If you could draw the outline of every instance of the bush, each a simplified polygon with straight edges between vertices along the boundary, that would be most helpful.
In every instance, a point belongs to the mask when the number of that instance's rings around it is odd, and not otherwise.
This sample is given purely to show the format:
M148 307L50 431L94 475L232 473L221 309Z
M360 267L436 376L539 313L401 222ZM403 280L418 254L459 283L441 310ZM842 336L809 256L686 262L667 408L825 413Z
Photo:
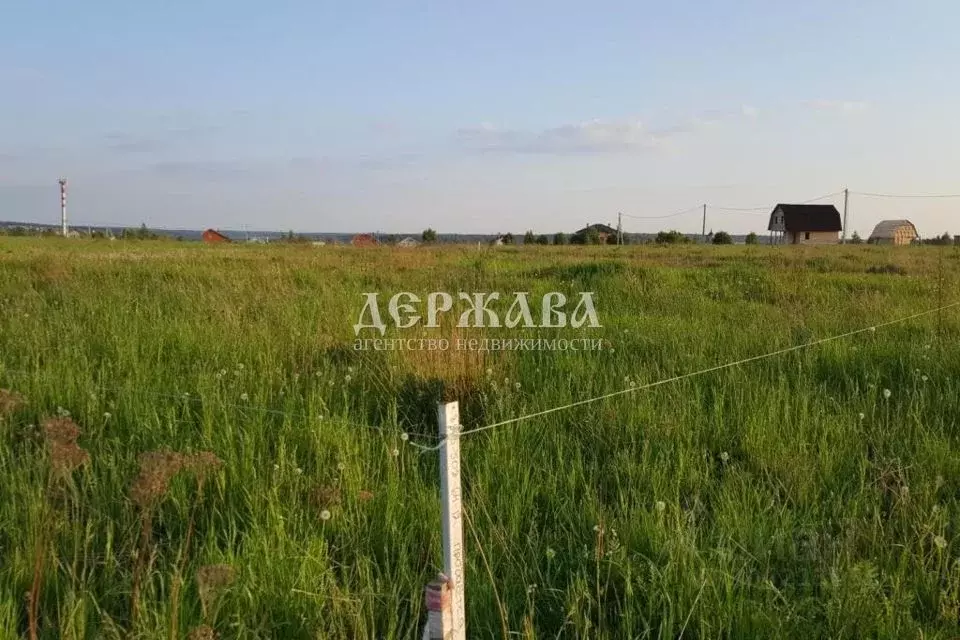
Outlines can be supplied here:
M528 230L525 234L523 240L523 244L527 245L530 244L534 244L536 239L534 234L532 230Z
M508 233L504 235L501 238L504 245L511 245L515 244L515 240L512 233Z
M554 235L553 244L556 245L564 245L568 244L568 240L566 234L559 232Z
M729 233L723 231L719 231L713 236L712 243L716 245L728 245L733 244L733 240Z
M549 245L549 240L547 236L542 234L536 237L536 244L541 245Z
M755 245L759 243L758 234L752 232L747 235L745 239L745 243L749 245Z
M874 274L906 275L906 270L902 267L892 264L882 265L872 266L867 269L867 273Z
M428 228L422 232L422 241L425 243L434 243L437 239L437 235L436 231L431 228Z

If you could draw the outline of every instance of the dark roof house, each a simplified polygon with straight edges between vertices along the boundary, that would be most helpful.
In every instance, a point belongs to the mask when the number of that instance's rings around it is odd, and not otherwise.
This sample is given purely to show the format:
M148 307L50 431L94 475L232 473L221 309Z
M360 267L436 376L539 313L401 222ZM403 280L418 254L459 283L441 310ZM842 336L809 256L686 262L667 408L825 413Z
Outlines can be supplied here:
M606 244L609 238L617 236L617 230L609 225L603 224L591 224L573 233L571 240L574 244L584 244L587 236L594 232L598 235L601 244Z
M777 204L771 213L768 229L771 233L771 243L776 244L836 244L839 240L839 235L842 230L842 224L839 211L832 205L804 204L782 204Z

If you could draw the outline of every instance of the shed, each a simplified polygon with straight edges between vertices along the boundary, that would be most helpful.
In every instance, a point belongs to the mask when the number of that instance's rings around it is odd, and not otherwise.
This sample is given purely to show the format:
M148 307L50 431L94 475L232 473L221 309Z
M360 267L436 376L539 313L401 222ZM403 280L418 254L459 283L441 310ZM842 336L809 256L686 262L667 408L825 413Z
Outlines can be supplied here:
M378 243L373 234L357 234L351 239L351 244L356 247L363 247L376 246Z
M410 248L417 247L419 244L417 240L411 237L405 237L397 243L398 247L406 248Z
M879 244L908 245L918 239L919 235L915 226L908 220L903 219L899 220L888 220L882 221L876 225L869 239L869 242Z
M233 241L230 238L218 231L213 229L206 229L202 234L202 240L206 243L229 243Z
M781 204L776 205L771 213L768 229L771 233L771 244L837 244L842 227L840 214L834 205L812 204Z

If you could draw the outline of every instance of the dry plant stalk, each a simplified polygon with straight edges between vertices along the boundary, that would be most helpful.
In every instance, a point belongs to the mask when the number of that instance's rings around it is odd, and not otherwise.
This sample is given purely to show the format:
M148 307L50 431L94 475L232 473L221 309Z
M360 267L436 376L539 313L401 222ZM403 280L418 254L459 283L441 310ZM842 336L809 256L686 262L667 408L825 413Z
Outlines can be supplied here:
M198 571L196 577L201 600L202 615L206 624L212 624L211 616L213 608L225 589L235 581L235 571L231 565L223 564L202 566Z
M140 508L141 531L134 569L133 582L131 594L131 629L135 630L138 617L141 583L144 571L148 563L148 551L150 546L153 522L153 515L156 504L169 490L170 481L183 467L183 458L180 454L163 450L142 453L139 458L140 471L132 486L130 493L131 500Z
M77 444L81 431L78 425L68 417L53 417L43 420L42 430L49 452L49 467L46 493L48 497L55 482L69 479L72 472L90 461L89 453ZM39 602L44 570L44 552L50 542L46 537L53 529L55 513L49 502L45 499L35 552L34 573L31 588L27 595L28 615L28 629L30 640L37 640L39 626ZM22 406L22 397L12 392L0 389L0 413L11 412Z
M196 521L196 513L202 499L204 486L207 479L222 468L224 462L211 452L201 452L191 455L182 455L180 459L183 469L195 476L197 484L197 490L190 514L186 537L178 559L171 591L171 623L169 633L170 640L174 640L179 637L179 609L183 570L189 557L190 549Z
M14 391L6 389L0 389L0 416L10 415L22 407L26 405L26 400L22 395Z

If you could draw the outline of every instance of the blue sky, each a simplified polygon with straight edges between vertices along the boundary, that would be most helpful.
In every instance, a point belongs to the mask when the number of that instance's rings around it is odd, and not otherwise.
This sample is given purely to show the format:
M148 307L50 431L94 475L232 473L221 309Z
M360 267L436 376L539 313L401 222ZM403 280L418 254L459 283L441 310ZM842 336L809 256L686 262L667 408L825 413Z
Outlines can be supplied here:
M949 1L836 0L783 3L754 0L681 2L425 2L404 9L394 2L168 2L0 2L0 219L56 222L58 215L57 177L70 179L70 216L75 223L332 231L416 232L430 225L442 232L569 231L589 222L615 222L617 213L655 217L708 202L710 228L739 232L765 229L765 215L721 211L718 207L770 207L777 202L805 200L841 190L901 193L960 193L960 45L955 33L960 5ZM850 227L865 235L880 218L910 217L925 235L960 230L959 199L884 199L853 195ZM661 220L624 219L627 231L699 230L698 212Z

